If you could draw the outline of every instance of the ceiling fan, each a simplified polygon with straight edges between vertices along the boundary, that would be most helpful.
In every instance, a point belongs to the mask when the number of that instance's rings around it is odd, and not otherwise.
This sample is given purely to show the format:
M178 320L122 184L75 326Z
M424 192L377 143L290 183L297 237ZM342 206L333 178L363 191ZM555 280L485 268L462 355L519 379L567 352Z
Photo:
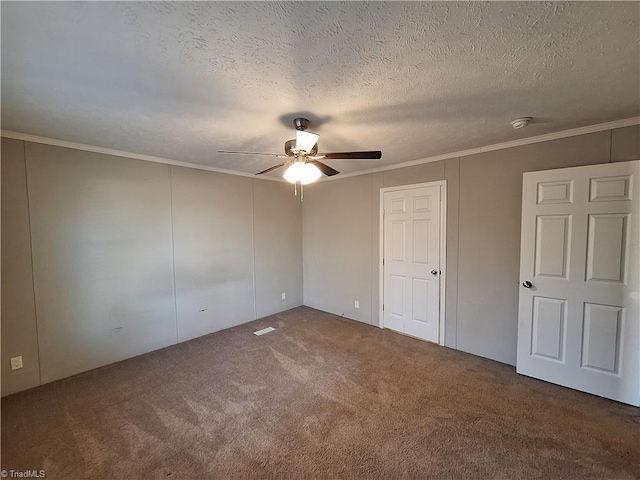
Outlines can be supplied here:
M318 143L319 135L307 131L310 121L305 118L294 118L293 123L296 130L296 138L285 142L284 147L285 155L265 153L232 151L219 150L217 153L251 155L264 155L287 159L287 160L257 173L259 175L269 172L281 167L289 165L283 176L290 183L305 185L314 182L323 174L330 176L336 175L340 172L319 160L358 159L377 160L382 158L382 151L337 152L329 153L318 153Z

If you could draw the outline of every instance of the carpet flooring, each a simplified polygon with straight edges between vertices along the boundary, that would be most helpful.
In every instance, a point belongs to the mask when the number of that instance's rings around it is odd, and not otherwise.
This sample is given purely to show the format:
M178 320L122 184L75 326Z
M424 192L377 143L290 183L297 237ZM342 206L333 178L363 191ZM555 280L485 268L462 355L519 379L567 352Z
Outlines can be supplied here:
M45 470L46 478L72 479L147 478L395 478L541 479L564 478L623 479L640 477L640 422L639 409L517 375L512 367L307 308L301 307L17 394L2 399L2 470ZM259 337L251 332L271 325L277 330Z

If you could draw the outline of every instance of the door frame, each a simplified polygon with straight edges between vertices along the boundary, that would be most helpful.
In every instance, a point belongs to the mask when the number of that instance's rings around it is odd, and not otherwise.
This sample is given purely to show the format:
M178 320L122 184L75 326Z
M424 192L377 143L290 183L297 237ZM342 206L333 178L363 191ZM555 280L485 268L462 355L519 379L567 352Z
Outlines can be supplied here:
M440 287L439 310L439 335L438 344L444 346L445 344L445 335L446 263L446 222L447 180L436 181L406 185L380 188L379 205L379 318L379 328L384 328L384 314L383 310L384 294L384 268L383 264L384 248L384 194L388 192L413 189L423 187L427 187L440 186L440 266L441 274L439 275Z

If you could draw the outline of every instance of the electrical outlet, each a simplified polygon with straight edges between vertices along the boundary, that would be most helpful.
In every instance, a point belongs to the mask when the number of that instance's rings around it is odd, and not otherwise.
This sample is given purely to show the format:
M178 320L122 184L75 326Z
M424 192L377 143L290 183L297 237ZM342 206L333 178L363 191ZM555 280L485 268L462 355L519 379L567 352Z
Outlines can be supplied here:
M22 356L18 356L10 359L11 369L11 370L15 370L23 368L23 363Z
M286 293L284 292L282 292L281 297L282 300L285 300L286 298Z
M355 300L355 308L358 309L359 309L359 301L357 300Z

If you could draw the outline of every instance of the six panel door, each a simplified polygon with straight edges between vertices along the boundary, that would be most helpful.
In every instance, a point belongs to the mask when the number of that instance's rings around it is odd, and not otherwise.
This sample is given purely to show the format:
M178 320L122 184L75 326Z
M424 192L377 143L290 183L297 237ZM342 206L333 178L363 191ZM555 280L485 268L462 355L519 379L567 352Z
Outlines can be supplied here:
M640 405L640 336L638 300L640 269L639 257L638 188L640 161L526 173L523 177L522 224L517 369L519 373L634 405Z
M384 237L383 310L385 327L433 342L439 342L440 265L440 186L428 186L385 192L383 198Z

